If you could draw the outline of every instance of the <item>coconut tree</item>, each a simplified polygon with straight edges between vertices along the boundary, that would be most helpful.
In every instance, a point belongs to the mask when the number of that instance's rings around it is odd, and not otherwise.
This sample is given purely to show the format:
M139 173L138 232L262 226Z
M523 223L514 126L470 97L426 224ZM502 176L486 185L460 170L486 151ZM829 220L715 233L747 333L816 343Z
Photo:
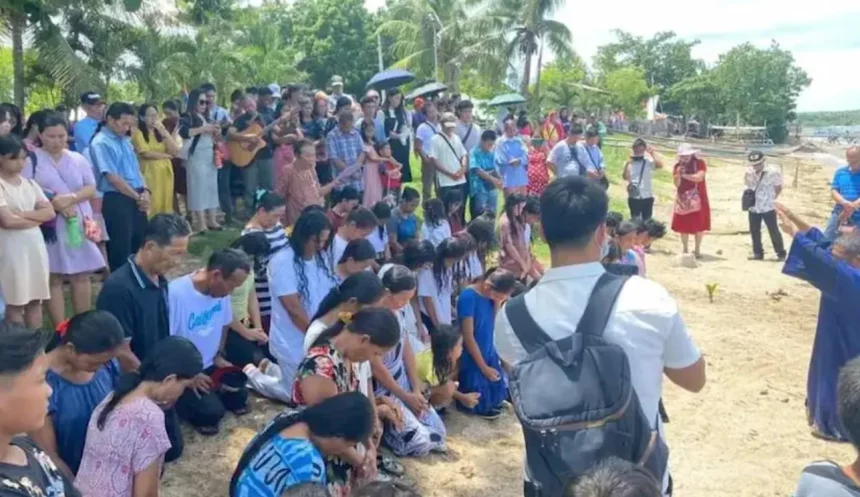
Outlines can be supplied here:
M123 0L121 8L119 1L109 0L0 0L0 29L11 39L13 55L14 98L17 105L23 106L25 98L24 47L26 38L29 42L32 49L37 52L40 66L48 70L56 84L69 91L73 91L85 87L95 79L95 75L86 62L72 47L64 35L64 21L69 10L103 13L113 8L119 8L132 12L140 8L141 0Z
M482 25L478 18L483 15L481 5L455 0L401 0L390 7L387 20L380 25L377 33L393 40L390 51L398 59L394 66L411 68L421 76L440 80L456 91L460 73L465 65L486 67L499 60L491 57L494 53L492 46L495 40L481 33L478 27Z
M523 74L520 85L522 95L527 96L531 79L532 62L535 56L541 57L543 47L550 49L558 59L562 59L575 56L572 46L572 34L566 25L550 18L565 0L496 0L489 21L494 28L504 58L512 63L523 62ZM540 80L541 60L538 65L538 81ZM538 85L535 91L540 91Z
M187 36L169 32L171 26L164 17L151 13L144 16L145 25L137 29L137 35L130 48L136 59L126 70L127 74L139 85L147 101L153 101L163 96L176 93L180 86L162 76L170 72L171 63L182 55L193 53L196 47L192 39Z

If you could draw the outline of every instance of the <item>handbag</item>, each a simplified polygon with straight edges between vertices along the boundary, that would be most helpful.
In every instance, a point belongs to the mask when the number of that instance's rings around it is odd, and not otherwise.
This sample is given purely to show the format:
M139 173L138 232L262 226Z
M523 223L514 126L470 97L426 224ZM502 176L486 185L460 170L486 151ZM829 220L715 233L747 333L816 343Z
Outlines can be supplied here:
M634 198L638 198L640 195L640 187L644 174L644 169L647 161L643 158L638 182L634 185L633 183L629 183L627 187L627 192L629 197Z
M678 192L674 209L675 214L683 216L684 215L692 214L700 211L702 207L701 198L699 194L698 188L693 188L682 192Z
M764 169L759 177L759 179L754 189L747 189L743 192L741 201L742 205L742 210L747 211L755 206L756 200L756 194L765 173Z

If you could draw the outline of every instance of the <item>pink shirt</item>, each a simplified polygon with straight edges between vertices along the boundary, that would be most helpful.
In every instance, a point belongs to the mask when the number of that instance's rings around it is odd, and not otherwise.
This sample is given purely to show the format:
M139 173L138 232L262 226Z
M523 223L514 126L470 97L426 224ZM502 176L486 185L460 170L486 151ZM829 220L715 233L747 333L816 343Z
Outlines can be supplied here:
M640 245L634 245L632 249L636 256L635 262L639 269L639 276L646 277L645 252L644 247Z
M162 466L164 455L171 446L166 430L163 411L149 398L138 398L126 403L120 403L109 414L102 430L97 428L97 419L111 397L112 393L94 410L88 426L86 441L81 464L75 480L75 485L84 497L132 497L134 480L134 476L147 468L154 462Z

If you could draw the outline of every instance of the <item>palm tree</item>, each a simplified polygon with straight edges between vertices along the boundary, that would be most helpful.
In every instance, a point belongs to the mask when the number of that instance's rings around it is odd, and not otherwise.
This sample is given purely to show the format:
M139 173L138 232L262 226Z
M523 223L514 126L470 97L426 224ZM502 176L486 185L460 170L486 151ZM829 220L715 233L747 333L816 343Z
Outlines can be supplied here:
M131 52L137 57L137 62L127 69L128 75L138 83L147 101L151 102L162 96L175 94L179 87L175 84L171 85L162 77L168 73L171 63L183 54L193 53L196 47L192 39L184 35L174 34L165 32L168 26L161 17L155 14L144 15L145 26L137 29L138 34L131 46Z
M390 50L398 59L394 66L411 68L420 77L429 77L435 80L440 80L456 91L460 73L465 65L487 66L492 63L492 44L496 41L478 31L480 6L457 0L403 0L394 4L388 12L389 18L379 26L377 34L394 40Z
M561 22L549 19L565 0L497 0L491 22L495 27L504 58L512 63L522 60L524 64L523 75L520 86L522 96L527 96L531 78L532 60L537 55L540 59L544 45L552 51L556 57L562 59L573 56L572 35L568 27ZM539 59L538 70L538 80L539 82L541 68ZM539 83L535 91L539 92Z
M66 19L66 14L72 10L80 12L85 11L102 13L116 2L108 0L0 0L0 30L11 37L13 57L14 100L16 104L23 107L25 98L24 47L25 38L31 39L32 48L38 55L39 66L46 68L58 86L72 92L88 87L96 78L93 72L87 64L71 46L63 33L63 23ZM131 13L140 7L141 0L123 0L125 10Z

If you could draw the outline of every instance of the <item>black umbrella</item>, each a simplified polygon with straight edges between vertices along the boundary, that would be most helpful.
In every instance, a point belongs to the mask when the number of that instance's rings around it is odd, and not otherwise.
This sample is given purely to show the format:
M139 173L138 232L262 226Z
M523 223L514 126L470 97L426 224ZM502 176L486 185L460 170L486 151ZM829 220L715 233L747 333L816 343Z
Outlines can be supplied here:
M434 94L439 93L446 90L447 86L443 84L436 82L432 82L421 86L409 93L406 97L407 100L412 100L416 98Z
M400 86L408 83L414 80L415 76L411 72L401 69L390 69L378 73L369 80L366 86L368 88L374 88L378 90L384 90Z

